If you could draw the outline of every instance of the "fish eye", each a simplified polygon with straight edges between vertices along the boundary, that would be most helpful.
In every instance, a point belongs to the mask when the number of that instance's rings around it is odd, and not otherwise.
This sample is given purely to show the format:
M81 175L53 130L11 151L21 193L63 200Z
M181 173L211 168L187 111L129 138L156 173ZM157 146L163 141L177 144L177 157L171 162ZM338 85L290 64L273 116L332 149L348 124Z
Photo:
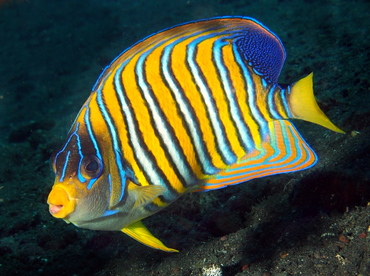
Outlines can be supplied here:
M91 179L92 178L96 178L101 175L102 169L102 163L100 159L97 156L93 155L87 155L89 156L84 156L84 157L81 164L81 172L85 178Z

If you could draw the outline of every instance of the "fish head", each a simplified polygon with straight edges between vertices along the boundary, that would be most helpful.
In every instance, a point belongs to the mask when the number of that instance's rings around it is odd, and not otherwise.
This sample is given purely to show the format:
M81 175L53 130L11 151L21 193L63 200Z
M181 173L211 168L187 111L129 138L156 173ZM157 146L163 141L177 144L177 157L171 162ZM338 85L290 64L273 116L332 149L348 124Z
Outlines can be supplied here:
M55 175L55 181L47 201L49 205L49 211L54 217L63 219L68 222L94 219L106 209L107 196L107 191L104 191L108 181L107 177L104 173L103 161L100 157L93 153L83 152L80 143L82 137L77 132L73 132L68 138L66 143L62 149L56 153L53 159L53 168Z
M125 171L114 166L116 163L124 163L119 160L120 156L111 148L105 136L89 133L88 126L81 121L77 121L72 128L62 149L56 152L51 163L55 174L55 181L47 200L49 207L49 212L56 218L60 218L83 228L96 229L102 228L102 218L117 213L125 206L125 193L128 182ZM99 139L99 146L96 140Z
M49 211L54 217L63 219L67 222L73 222L89 220L99 216L106 208L107 197L104 192L105 182L108 182L101 175L101 162L95 155L90 155L83 158L82 162L78 162L76 167L75 162L69 160L66 166L71 168L64 171L59 169L55 171L56 177L53 187L48 197ZM90 182L96 182L91 186ZM71 155L68 157L73 159Z

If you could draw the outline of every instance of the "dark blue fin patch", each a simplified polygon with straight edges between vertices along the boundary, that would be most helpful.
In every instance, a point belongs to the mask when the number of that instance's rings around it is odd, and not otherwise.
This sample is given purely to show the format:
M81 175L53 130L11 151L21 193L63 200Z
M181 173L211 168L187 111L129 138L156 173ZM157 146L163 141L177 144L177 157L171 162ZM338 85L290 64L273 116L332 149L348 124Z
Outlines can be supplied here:
M238 38L236 42L236 45L241 55L246 61L247 64L253 68L256 73L262 76L267 81L276 84L286 57L284 46L278 37L263 26L263 27L252 26L244 30L244 35Z

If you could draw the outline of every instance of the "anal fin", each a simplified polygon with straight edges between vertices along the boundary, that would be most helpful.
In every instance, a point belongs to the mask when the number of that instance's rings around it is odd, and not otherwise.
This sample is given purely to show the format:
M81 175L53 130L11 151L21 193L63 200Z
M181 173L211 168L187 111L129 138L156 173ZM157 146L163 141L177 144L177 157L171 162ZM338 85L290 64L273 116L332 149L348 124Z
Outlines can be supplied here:
M197 191L206 191L223 188L229 185L236 185L253 179L276 174L287 173L306 169L314 165L317 161L317 157L314 152L301 136L291 122L284 120L276 120L269 123L269 136L263 141L262 145L225 170L220 173L213 178L207 180Z

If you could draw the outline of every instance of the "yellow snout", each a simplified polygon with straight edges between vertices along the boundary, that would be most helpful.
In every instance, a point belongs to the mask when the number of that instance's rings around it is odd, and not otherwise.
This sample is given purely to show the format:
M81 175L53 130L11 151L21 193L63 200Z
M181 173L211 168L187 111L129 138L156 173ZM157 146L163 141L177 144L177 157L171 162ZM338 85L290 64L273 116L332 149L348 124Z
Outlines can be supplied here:
M50 214L57 218L61 218L63 219L67 218L67 216L74 212L76 204L76 200L74 198L70 198L70 197L69 193L61 186L57 185L52 188L52 189L48 197L47 203L49 204L49 210Z

